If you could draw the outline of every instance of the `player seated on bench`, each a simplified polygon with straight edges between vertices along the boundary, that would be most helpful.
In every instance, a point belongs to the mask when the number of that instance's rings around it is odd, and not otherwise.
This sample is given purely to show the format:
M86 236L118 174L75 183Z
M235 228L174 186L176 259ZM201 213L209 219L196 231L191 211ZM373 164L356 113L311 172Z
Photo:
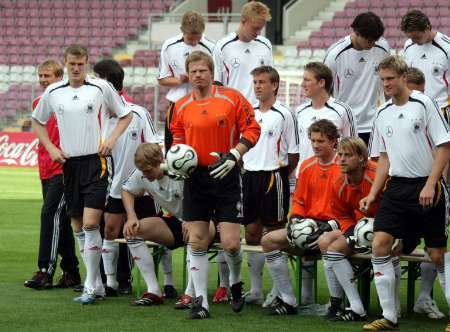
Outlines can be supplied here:
M131 303L135 305L153 305L162 304L164 300L155 275L153 258L145 244L145 240L161 244L172 250L185 245L188 239L188 231L187 224L181 222L183 190L183 181L174 180L165 174L161 165L163 157L160 145L152 143L143 143L137 148L135 156L135 164L137 168L124 183L122 189L122 199L127 215L127 221L124 227L124 233L131 253L147 285L147 291L137 300ZM167 211L171 215L160 215L138 220L134 208L135 197L141 196L145 192L151 194L155 202L159 204L163 210ZM215 229L213 224L210 228L211 242L214 237Z
M273 231L265 235L262 239L261 244L265 253L281 250L297 255L308 256L319 254L317 239L324 231L337 229L338 225L333 216L330 203L331 189L332 185L340 175L339 168L335 161L336 155L335 150L338 138L338 130L330 120L322 119L311 125L308 129L308 134L314 152L314 156L302 162L296 188L293 196L289 226L303 221L312 222L317 231L310 235L307 242L303 248L296 247L293 239L286 228ZM279 277L273 280L274 284L278 289L280 301L286 302L293 294L288 273L283 279ZM312 297L312 286L301 290L308 292L307 296Z

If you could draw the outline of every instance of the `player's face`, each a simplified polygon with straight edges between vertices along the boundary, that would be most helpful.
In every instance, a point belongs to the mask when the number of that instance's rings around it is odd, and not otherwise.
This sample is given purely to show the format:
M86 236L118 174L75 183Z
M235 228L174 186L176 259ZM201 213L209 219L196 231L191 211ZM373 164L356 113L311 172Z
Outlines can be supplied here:
M362 160L361 157L351 151L347 149L339 149L337 153L337 162L340 167L341 172L345 174L346 173L350 173L360 168Z
M60 81L61 77L56 76L53 70L51 69L42 68L38 70L38 74L39 82L40 86L45 89L47 86L55 82Z
M425 89L425 85L423 84L418 84L409 82L408 84L407 82L407 85L408 89L413 90L419 91L423 93Z
M424 31L418 31L406 32L405 35L412 40L413 43L420 45L422 45L431 41L432 37L432 35L430 38L431 32L431 31L432 30L428 29Z
M260 101L263 102L274 96L275 96L275 92L277 88L277 84L276 83L272 83L270 79L269 74L265 73L261 73L263 74L255 75L253 78L254 90L256 98Z
M336 140L331 140L326 136L319 132L311 132L310 137L311 145L313 149L315 157L316 157L320 159L327 159L334 153L334 149L336 144Z
M70 83L73 84L79 85L83 83L86 76L87 70L87 58L84 56L79 56L68 54L65 60L65 64L67 71Z
M211 85L213 80L213 74L210 70L207 64L204 60L189 63L189 81L194 89L200 89Z
M185 43L192 46L196 46L199 42L202 37L202 34L196 33L183 33L183 39Z
M303 92L304 96L308 98L312 98L320 93L324 87L325 83L323 79L319 80L317 80L314 73L310 71L306 70L304 74L303 80L301 85Z
M383 84L384 92L387 96L394 97L398 96L403 90L406 86L406 75L398 75L394 70L388 69L379 69L379 75L381 80Z
M164 174L159 165L157 166L148 166L141 170L145 178L150 181L153 181L157 179L161 179L164 175Z
M240 38L246 41L250 41L255 39L256 37L260 35L266 23L265 19L261 18L256 18L254 19L245 19L241 21L241 28L239 32L240 34Z
M352 40L353 46L358 50L369 50L373 47L374 47L376 40L371 40L363 37L357 33L356 34L355 32L354 37Z

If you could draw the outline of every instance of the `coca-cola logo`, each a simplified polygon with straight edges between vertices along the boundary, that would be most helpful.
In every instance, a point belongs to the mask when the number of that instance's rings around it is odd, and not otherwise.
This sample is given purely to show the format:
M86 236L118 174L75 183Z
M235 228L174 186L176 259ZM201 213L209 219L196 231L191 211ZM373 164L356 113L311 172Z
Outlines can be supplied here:
M37 137L27 142L22 141L18 141L14 142L11 138L9 134L0 134L0 165L18 166L22 166L33 167L37 165L38 161L37 151L38 143ZM10 139L12 140L10 143Z

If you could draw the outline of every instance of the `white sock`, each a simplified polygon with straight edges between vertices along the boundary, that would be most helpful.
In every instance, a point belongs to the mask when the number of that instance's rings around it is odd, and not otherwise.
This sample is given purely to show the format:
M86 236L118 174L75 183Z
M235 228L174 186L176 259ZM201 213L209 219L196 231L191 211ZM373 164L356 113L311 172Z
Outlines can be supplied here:
M195 292L193 283L190 271L190 245L188 245L186 253L186 261L187 275L188 279L186 288L184 294L186 294L192 297L195 297Z
M265 257L267 264L273 283L277 288L282 300L286 303L290 305L295 307L297 306L297 302L291 282L288 268L287 255L278 250L265 253Z
M154 264L153 257L150 253L144 241L144 240L137 239L135 240L128 240L127 244L132 256L134 261L139 269L139 270L147 285L147 292L160 296L162 295L156 276L154 268Z
M383 313L383 317L389 320L394 323L397 323L397 314L395 304L395 274L393 265L390 256L383 257L372 257L372 262L374 274L374 278L379 300Z
M118 289L117 274L117 264L119 252L119 243L109 240L104 240L103 242L102 255L104 268L107 279L107 286L108 286L114 289Z
M394 268L395 280L395 300L397 314L401 312L400 291L401 279L401 266L400 259L397 257L392 257L392 263Z
M173 285L172 268L172 253L170 249L164 248L164 251L161 257L161 264L164 275L164 285Z
M314 262L309 260L304 260L302 257L302 283L301 302L303 305L310 304L314 302L313 297L313 274L312 270L314 269Z
M264 253L248 252L247 259L248 257L248 267L250 279L251 286L250 293L257 296L262 295L262 282L263 270L265 261L265 257L266 257Z
M354 274L350 262L346 259L344 254L340 253L332 252L327 252L328 258L332 266L332 268L339 283L342 287L350 304L351 310L360 315L365 314L365 310L358 292L356 281L352 281Z
M83 228L85 235L85 240L84 251L86 270L86 276L84 288L87 293L94 293L96 288L96 281L98 274L101 256L102 240L99 230L99 226L91 229Z
M228 266L225 258L225 254L223 250L219 250L218 254L216 257L216 262L218 270L219 278L219 286L221 287L228 288L229 286L229 282L230 274Z
M437 272L439 281L442 289L445 295L447 302L447 303L450 308L450 298L447 297L446 284L445 265L440 267L438 265L437 268Z
M422 262L420 266L421 268L421 279L420 292L417 299L417 302L430 301L431 299L431 294L433 287L437 274L437 270L435 264L431 262Z
M80 255L84 263L85 263L84 252L85 239L85 235L84 231L77 232L79 233L74 232L75 239L77 240L79 249L80 251Z
M450 280L450 252L449 254L448 252L444 254L444 267L445 271L444 273L444 277L446 280ZM444 291L445 296L448 304L450 304L450 282L449 282L445 284Z
M194 251L191 247L190 267L190 271L194 285L195 293L197 297L202 296L203 298L202 306L206 309L209 310L208 298L207 297L208 275L209 265L207 254L207 251Z
M230 272L230 276L229 281L231 285L233 285L241 281L240 274L242 259L242 250L240 247L239 251L235 252L236 253L225 252L225 258L227 262Z
M324 272L325 272L326 279L329 291L331 297L342 299L343 295L344 292L340 283L339 283L332 265L332 257L330 258L329 259L328 254L332 254L328 252L322 256Z

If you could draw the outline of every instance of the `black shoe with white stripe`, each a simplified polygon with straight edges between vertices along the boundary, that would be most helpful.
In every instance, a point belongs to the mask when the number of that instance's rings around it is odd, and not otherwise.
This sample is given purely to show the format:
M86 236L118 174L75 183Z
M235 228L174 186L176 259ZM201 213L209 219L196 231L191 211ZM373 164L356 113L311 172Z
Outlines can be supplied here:
M193 301L193 302L190 314L188 318L191 319L206 319L210 317L210 315L207 309L203 307L202 308L203 296L197 296Z
M296 315L299 313L298 312L297 308L286 303L280 299L279 299L277 304L274 306L269 308L267 312L268 315Z
M362 315L356 313L350 309L345 309L345 310L340 316L339 315L335 321L363 321L367 320L367 316L366 314L362 314Z
M232 310L235 312L241 312L245 303L245 299L243 289L243 282L241 281L237 283L236 283L231 286L231 296L232 294L231 302Z

